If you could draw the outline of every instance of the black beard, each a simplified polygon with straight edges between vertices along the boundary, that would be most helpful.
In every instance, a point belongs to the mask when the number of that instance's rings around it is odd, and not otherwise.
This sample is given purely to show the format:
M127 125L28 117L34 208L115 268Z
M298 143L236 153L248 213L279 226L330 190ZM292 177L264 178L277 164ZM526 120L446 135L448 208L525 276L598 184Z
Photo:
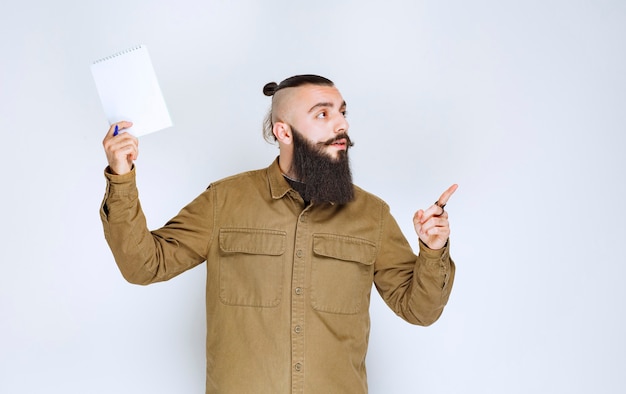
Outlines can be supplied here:
M347 134L341 134L328 141L315 144L309 141L291 126L293 133L294 154L290 172L301 184L296 187L304 200L316 203L327 203L346 204L354 199L354 191L348 155L348 149L353 145ZM337 158L332 158L324 151L325 147L342 138L346 139L347 143L346 150L338 152Z

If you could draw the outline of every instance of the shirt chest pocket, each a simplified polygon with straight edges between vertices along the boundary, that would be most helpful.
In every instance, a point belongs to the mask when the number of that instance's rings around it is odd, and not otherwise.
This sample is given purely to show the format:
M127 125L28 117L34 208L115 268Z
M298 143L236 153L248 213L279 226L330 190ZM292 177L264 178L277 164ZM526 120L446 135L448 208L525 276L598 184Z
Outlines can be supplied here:
M262 229L229 229L220 229L219 235L220 259L219 277L220 291L220 299L224 304L241 306L272 307L280 304L283 287L283 276L286 233L282 231Z
M328 234L315 234L313 238L313 249L311 282L311 297L312 307L317 311L346 314L356 314L369 305L369 296L371 289L373 277L373 266L376 255L376 247L374 243L359 238Z

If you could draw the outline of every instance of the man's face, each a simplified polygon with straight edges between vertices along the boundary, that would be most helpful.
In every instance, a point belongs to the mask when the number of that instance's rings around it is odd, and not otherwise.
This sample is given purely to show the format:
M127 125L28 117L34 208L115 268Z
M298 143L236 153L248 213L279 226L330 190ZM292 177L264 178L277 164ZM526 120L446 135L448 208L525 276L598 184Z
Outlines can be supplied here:
M311 144L319 147L321 153L325 154L334 160L338 160L340 154L345 154L350 145L347 136L349 126L346 117L346 104L337 88L333 86L305 85L295 89L289 101L289 123Z
M273 109L276 122L274 132L281 144L281 169L292 178L296 179L301 185L298 189L304 200L319 203L329 202L343 204L353 200L354 192L347 150L353 145L347 133L349 127L345 117L346 113L346 104L338 90L333 86L305 85L295 88L288 88L274 96ZM283 154L290 159L283 161Z

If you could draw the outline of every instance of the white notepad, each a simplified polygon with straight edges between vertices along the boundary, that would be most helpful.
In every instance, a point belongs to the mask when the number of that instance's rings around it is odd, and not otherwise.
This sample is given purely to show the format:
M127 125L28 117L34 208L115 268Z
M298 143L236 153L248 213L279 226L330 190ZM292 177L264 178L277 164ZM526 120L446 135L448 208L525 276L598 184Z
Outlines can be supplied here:
M133 126L127 131L136 136L140 136L167 128L173 125L154 71L148 51L145 45L140 45L96 61L91 66L91 70L107 120L111 124L124 120L133 122Z

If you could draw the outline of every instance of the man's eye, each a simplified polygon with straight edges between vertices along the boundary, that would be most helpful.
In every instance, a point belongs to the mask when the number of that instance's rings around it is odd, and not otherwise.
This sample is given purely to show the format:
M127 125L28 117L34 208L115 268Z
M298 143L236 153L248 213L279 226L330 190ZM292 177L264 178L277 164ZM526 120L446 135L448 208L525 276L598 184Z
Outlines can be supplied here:
M349 111L346 110L342 111L343 116L346 117L347 117L348 113L348 112Z
M327 117L327 113L325 112L320 112L317 116L318 119L322 119Z

